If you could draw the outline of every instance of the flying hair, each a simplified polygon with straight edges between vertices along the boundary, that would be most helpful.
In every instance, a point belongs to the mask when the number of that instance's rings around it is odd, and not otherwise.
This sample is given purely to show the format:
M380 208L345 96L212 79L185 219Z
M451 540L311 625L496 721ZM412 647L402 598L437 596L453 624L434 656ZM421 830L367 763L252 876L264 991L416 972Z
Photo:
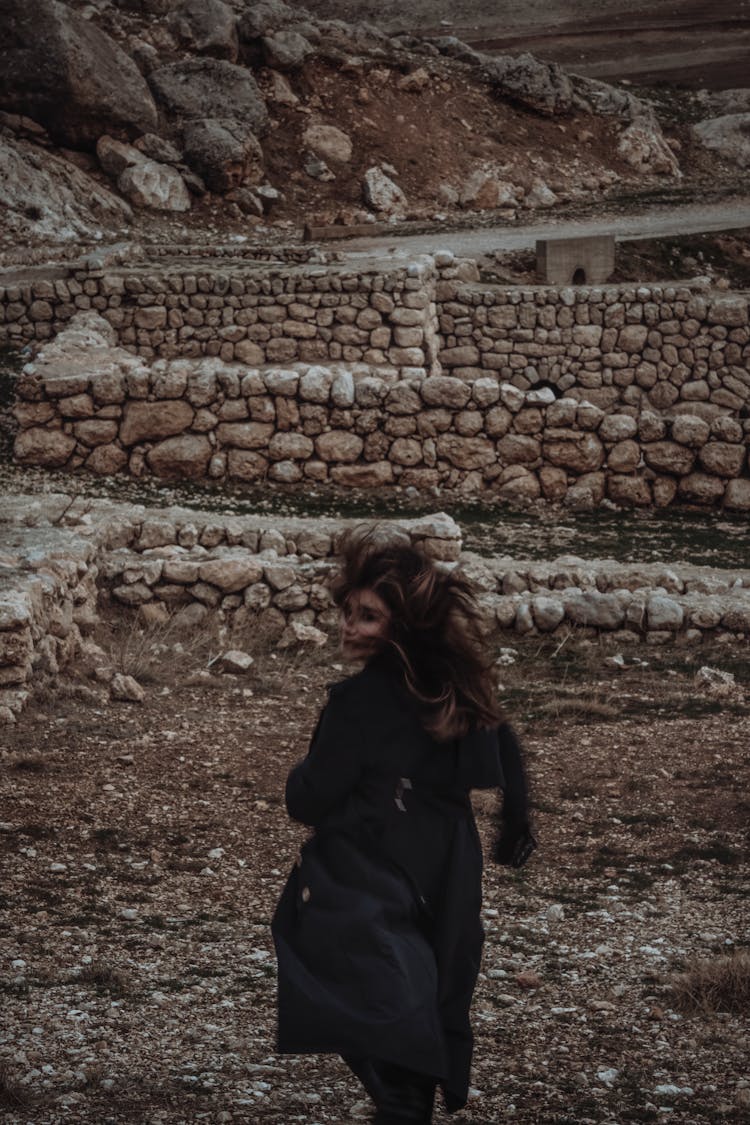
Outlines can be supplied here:
M358 527L345 534L339 544L341 568L332 585L333 601L342 608L354 591L369 589L379 594L391 612L391 634L385 643L400 671L406 689L419 705L424 727L439 741L451 740L477 728L490 728L500 721L489 663L485 656L479 614L471 586L463 576L440 565L405 539L389 538L383 527Z

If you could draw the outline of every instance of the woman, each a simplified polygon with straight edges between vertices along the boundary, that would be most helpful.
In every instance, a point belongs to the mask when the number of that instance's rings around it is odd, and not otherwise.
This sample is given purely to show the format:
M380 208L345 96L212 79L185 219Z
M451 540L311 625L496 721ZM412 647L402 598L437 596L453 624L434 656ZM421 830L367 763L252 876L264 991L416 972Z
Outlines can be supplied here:
M285 795L290 816L315 829L287 883L272 923L279 966L279 1050L292 1053L333 1052L341 1054L375 1102L378 1123L430 1122L436 1086L441 1085L447 1110L460 1109L467 1099L472 1043L469 1010L484 938L480 919L482 854L470 801L470 789L500 787L504 790L502 825L493 856L500 862L521 866L536 845L529 828L525 779L517 739L497 711L489 669L481 654L479 619L467 582L406 544L384 544L371 532L351 536L343 543L343 565L333 595L341 610L341 641L344 657L363 664L362 670L332 687L305 759L290 772Z

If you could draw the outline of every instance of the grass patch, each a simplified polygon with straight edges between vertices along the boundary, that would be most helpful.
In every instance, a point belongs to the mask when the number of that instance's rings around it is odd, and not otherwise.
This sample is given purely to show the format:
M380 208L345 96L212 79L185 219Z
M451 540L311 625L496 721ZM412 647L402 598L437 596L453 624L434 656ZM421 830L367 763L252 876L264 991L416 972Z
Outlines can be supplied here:
M40 754L31 753L15 755L9 760L9 768L16 772L38 774L45 772L48 767L48 761Z
M103 962L95 961L81 969L76 977L78 981L85 984L93 985L99 993L120 996L126 995L132 991L130 978L122 971Z
M743 952L711 959L698 960L672 979L670 986L675 1005L682 1011L696 1013L732 1012L750 1015L750 953Z

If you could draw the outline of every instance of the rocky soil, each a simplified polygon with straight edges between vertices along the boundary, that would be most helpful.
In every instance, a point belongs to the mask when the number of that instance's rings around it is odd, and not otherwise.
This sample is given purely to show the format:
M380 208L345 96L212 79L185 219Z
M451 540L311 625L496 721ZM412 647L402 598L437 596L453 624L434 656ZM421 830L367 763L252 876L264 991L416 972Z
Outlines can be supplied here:
M743 123L748 110L746 90L712 95L701 89L672 98L657 90L611 86L560 68L549 54L536 59L519 44L500 49L464 45L446 24L428 40L358 22L367 12L362 4L345 22L279 2L197 4L195 0L96 1L9 0L2 17L6 44L0 52L0 202L0 261L21 263L46 251L51 257L103 241L196 242L211 245L227 239L295 239L304 225L471 221L492 214L508 224L533 213L575 205L620 207L633 197L667 184L698 200L742 185L742 169L750 158ZM721 26L716 33L735 44L738 29ZM44 83L29 82L44 61ZM707 120L712 123L699 134L692 125Z
M10 731L0 759L4 799L0 837L4 868L0 968L4 1018L0 1034L0 1103L11 1125L68 1122L348 1122L366 1119L366 1106L344 1066L334 1059L280 1058L274 1054L274 965L268 921L304 831L287 820L281 799L286 770L303 752L328 680L346 673L333 649L302 657L265 650L257 638L230 638L257 658L245 675L217 675L211 661L229 640L207 632L191 641L114 622L98 638L123 672L135 674L147 690L143 704L109 703L95 681L73 676L43 691ZM746 655L723 647L714 652L641 648L612 663L606 647L579 645L573 634L567 642L498 651L499 689L527 744L541 850L520 875L489 866L485 878L486 949L474 1010L477 1044L471 1101L454 1120L480 1125L506 1120L561 1125L671 1120L685 1125L746 1120L750 1103L747 1024L750 868L747 843L750 717ZM735 981L694 1010L681 1003L680 975L700 964L735 967ZM699 661L736 673L737 685L721 698L696 686ZM476 801L481 831L489 834L494 798Z

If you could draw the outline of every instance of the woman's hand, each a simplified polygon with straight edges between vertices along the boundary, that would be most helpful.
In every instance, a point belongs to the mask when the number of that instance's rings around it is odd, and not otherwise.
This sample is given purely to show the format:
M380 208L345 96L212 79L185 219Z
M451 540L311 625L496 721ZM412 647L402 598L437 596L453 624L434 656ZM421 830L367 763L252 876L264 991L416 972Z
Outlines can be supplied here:
M493 857L497 863L510 866L517 869L522 867L528 860L537 846L537 841L527 823L513 825L505 823L495 844L493 852Z

